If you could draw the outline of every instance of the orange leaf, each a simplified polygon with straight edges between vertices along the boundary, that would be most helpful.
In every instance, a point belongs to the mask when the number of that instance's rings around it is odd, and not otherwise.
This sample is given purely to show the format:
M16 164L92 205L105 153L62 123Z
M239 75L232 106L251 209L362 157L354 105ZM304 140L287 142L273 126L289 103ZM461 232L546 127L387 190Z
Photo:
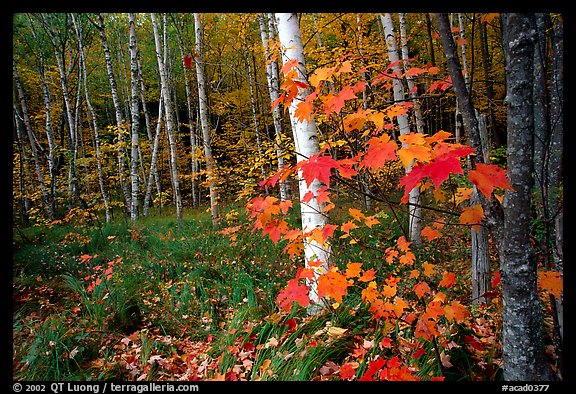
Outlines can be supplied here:
M448 288L452 287L456 282L456 275L453 273L449 273L451 272L444 271L443 275L443 279L440 281L439 286L445 287Z
M346 278L348 278L359 277L361 269L362 263L348 263L347 266L346 274Z
M509 180L506 175L508 171L494 164L488 164L478 163L475 170L469 170L469 178L484 195L490 201L494 187L498 187L506 189L513 190L509 183Z
M359 221L366 216L361 212L361 210L354 208L349 208L349 212L352 217L356 220Z
M430 294L430 289L429 285L425 282L418 282L413 288L414 291L420 299L421 298L425 295L423 294Z
M413 264L415 260L415 256L410 250L403 255L400 256L399 261L402 266L407 265L413 265Z
M359 227L351 220L341 225L341 230L346 233L349 233L349 231Z
M300 122L305 122L303 121L309 122L311 121L312 115L314 108L313 104L313 100L316 96L313 94L309 94L304 101L298 103L295 110L294 115Z
M359 281L364 282L369 282L373 280L375 276L376 273L374 269L372 268L368 270L364 272L364 273L359 279Z
M477 231L479 231L482 220L484 216L484 212L482 207L479 203L471 207L465 207L459 219L461 224L466 224L470 225Z
M411 243L412 242L407 241L405 237L406 236L400 236L397 241L398 248L402 251L406 252L410 250L409 247Z
M333 268L325 274L321 275L318 280L318 285L317 289L319 297L329 296L339 303L343 302L342 301L342 297L347 294L347 289L350 284L347 281L345 276L335 270L335 267L331 267Z
M559 272L553 271L539 271L538 274L538 284L540 288L550 293L555 296L553 297L560 298L563 291L563 280Z
M444 308L446 318L450 321L462 322L470 315L469 312L464 305L463 305L458 301L452 301L451 305L446 305Z
M384 297L390 298L395 296L396 295L397 289L395 286L384 285L382 293Z
M369 303L373 303L380 295L376 288L376 283L375 281L371 281L366 288L362 290L361 294L362 298L362 300Z
M364 221L366 225L370 228L374 227L372 226L380 223L378 219L377 219L373 216L368 216L370 217L366 217Z
M379 137L373 137L367 142L368 148L361 163L361 167L367 167L372 172L373 172L382 167L388 161L396 159L396 152L397 146L395 142L390 140L389 134L384 134Z
M437 238L441 237L442 234L436 229L433 228L429 226L427 226L421 231L421 235L427 239L429 241L431 241Z
M427 262L424 262L422 265L423 271L422 271L425 276L430 277L434 274L435 265Z

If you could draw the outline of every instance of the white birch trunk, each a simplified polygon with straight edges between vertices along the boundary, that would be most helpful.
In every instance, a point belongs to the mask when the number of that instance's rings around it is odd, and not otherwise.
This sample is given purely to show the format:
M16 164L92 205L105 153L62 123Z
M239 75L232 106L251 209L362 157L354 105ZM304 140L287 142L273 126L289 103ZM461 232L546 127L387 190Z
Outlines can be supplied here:
M214 227L218 227L218 207L217 194L215 182L215 161L212 153L210 133L208 119L208 110L206 89L206 85L203 67L203 25L200 13L194 13L196 40L196 50L195 63L197 75L200 120L202 129L203 143L206 163L207 179L209 188L212 222Z
M420 246L422 242L421 237L421 224L420 211L418 207L420 203L420 191L417 186L409 192L408 210L409 228L409 237L414 246ZM398 52L394 27L391 14L387 13L380 15L385 34L385 39L387 47L388 56L390 63L396 63L397 65L391 68L395 74L400 75L399 56ZM393 79L393 87L394 101L401 102L405 100L402 79ZM401 135L410 133L410 129L407 115L398 115L397 120ZM411 165L406 169L406 173L411 172Z
M130 53L131 87L131 116L132 120L131 125L131 211L131 221L134 222L138 219L138 152L139 137L138 133L139 125L139 111L138 98L139 78L137 58L138 53L137 48L137 43L135 29L135 13L129 13L129 19L130 41L129 45Z
M171 99L169 92L165 63L162 57L156 17L154 13L151 13L152 24L153 26L157 60L160 74L162 95L166 114L166 119L167 131L170 148L170 156L172 180L174 188L176 210L176 214L179 224L182 220L182 203L180 193L179 180L177 166L177 157L175 136L173 115Z
M190 70L185 65L185 61L184 46L180 30L177 35L182 65L184 73L185 89L188 118L188 124L190 132L191 163L191 185L192 203L193 207L198 207L199 205L197 197L197 191L196 178L197 170L196 147L196 139L194 135L192 123L192 93L189 74Z
M107 194L104 185L102 172L101 157L100 141L96 114L90 100L87 84L87 78L86 63L83 45L81 26L76 20L74 14L72 14L72 18L78 39L80 60L80 66L82 71L83 81L83 85L86 103L91 116L92 123L91 123L94 134L94 139L99 185L102 196L105 209L105 217L108 224L111 220L110 209Z
M266 14L259 14L258 19L260 30L262 43L264 50L266 65L266 73L270 102L273 103L279 96L278 65L276 61L271 58L268 42L274 38L273 23L273 18L269 18L269 25L267 30L266 23ZM281 119L282 119L281 108L277 105L272 110L272 115L276 139L276 145L277 167L279 172L285 166L284 159L284 151L281 137L283 133ZM282 201L290 199L290 195L288 185L284 182L280 182L280 197Z
M306 82L307 76L301 34L296 14L292 13L275 13L279 37L283 53L283 62L285 63L293 59L298 60L298 80ZM293 133L296 155L298 162L306 159L319 152L319 141L316 126L314 119L300 122L294 115L297 104L304 100L309 93L308 89L299 88L297 95L290 104L289 110ZM318 297L317 288L317 278L329 269L332 263L331 258L331 249L328 241L323 245L318 244L315 240L304 240L304 247L305 261L306 267L312 261L321 261L322 265L316 271L316 278L309 280L311 306L307 309L309 314L314 314L323 308L324 301ZM322 229L328 222L327 216L321 213L323 206L314 198L308 203L301 203L301 218L302 228L304 235L316 228ZM301 169L298 174L298 181L301 201L309 191L317 195L318 191L323 185L316 179L308 186L302 175Z
M98 14L99 25L98 27L104 52L108 78L111 90L112 99L115 111L115 116L117 128L118 148L117 154L119 181L123 193L126 209L128 213L131 205L130 199L130 195L127 184L125 174L125 155L124 138L123 119L117 87L116 81L113 70L112 61L105 30L104 19L102 14Z
M163 113L163 104L162 95L160 95L159 102L159 110L156 129L152 150L152 154L150 168L143 206L143 216L148 216L148 212L151 198L152 184L154 178L154 174L157 174L157 158L158 154L159 138L161 129ZM157 189L158 197L160 201L160 207L162 206L161 201L161 191L159 183L157 183Z

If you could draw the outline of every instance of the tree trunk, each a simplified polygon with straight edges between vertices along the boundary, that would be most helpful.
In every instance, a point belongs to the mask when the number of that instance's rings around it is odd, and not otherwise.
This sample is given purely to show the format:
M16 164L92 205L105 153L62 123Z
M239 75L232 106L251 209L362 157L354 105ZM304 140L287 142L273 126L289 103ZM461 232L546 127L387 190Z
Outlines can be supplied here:
M181 32L179 29L177 36L184 75L185 89L189 131L190 135L191 165L191 186L192 204L194 208L199 206L197 195L197 188L198 188L196 180L198 169L197 170L196 147L196 139L193 126L192 105L192 92L190 80L190 69L186 66L184 50L184 45Z
M542 342L542 318L537 286L537 268L530 240L531 214L531 193L534 182L532 178L534 125L533 110L533 67L535 36L535 22L533 14L511 14L502 14L506 50L507 108L507 163L511 187L514 191L506 190L504 202L504 252L501 256L501 272L503 307L503 343L504 379L510 381L539 381L552 379L550 370L545 360Z
M20 114L18 113L16 103L13 103L13 109L16 133L16 139L19 157L18 156L19 166L19 178L20 198L22 222L25 226L29 224L30 199L28 197L28 189L26 185L26 179L31 180L30 170L29 169L28 158L25 150L20 119Z
M425 17L427 30L427 33L429 49L430 62L431 66L436 66L435 55L433 39L432 32L432 22L429 13L425 13Z
M475 156L469 156L469 169L475 169L475 164L477 160L483 161L485 149L482 144L482 140L476 112L471 101L459 61L455 42L452 36L447 14L436 14L439 31L454 89L457 100L458 107L457 111L461 113L468 145L475 148ZM488 239L486 234L482 234L485 229L482 225L478 231L471 229L472 249L472 269L483 269L483 272L472 272L472 288L479 292L490 289L490 273L489 266L485 262L489 260L488 251L488 245L482 243ZM492 199L492 203L478 193L474 185L474 199L471 199L471 204L481 204L486 218L486 223L491 231L500 255L502 254L502 242L503 219L500 213L498 199ZM473 303L479 303L485 300L481 293L473 297ZM482 280L484 283L477 283L476 280Z
M89 93L87 85L87 80L86 61L83 46L82 32L80 23L76 21L74 14L72 14L72 18L78 39L80 59L80 66L82 71L83 81L83 85L86 103L92 119L92 127L94 134L94 138L99 185L102 196L105 209L105 217L108 224L111 220L110 209L107 194L104 185L102 170L101 156L100 141L96 114L89 97Z
M159 109L157 121L156 131L153 144L151 162L150 167L143 205L143 216L148 216L148 211L151 199L152 183L154 179L155 174L157 174L157 163L159 140L160 133L161 129L163 112L163 104L162 93L159 99ZM160 201L160 208L161 206L161 191L159 183L157 183L157 189L158 197Z
M119 99L116 81L114 74L111 57L105 30L104 19L102 14L98 14L99 25L98 27L104 51L106 65L108 78L111 90L112 98L115 111L115 116L117 129L118 149L117 154L119 181L124 197L125 207L127 213L130 214L131 198L126 179L125 172L125 157L124 138L123 117Z
M401 73L399 62L400 58L398 52L394 27L391 15L388 13L379 15L384 29L389 61L396 64L392 69L394 74L399 76L393 79L393 88L394 100L397 102L402 102L405 100L404 93L404 89L402 81L399 77ZM408 232L410 240L416 248L422 245L421 231L422 227L420 213L420 189L416 187L410 191L409 196L408 208L409 232ZM410 129L407 115L401 115L397 116L400 134L402 135L410 133ZM406 173L411 172L412 164L406 169Z
M38 151L37 144L29 117L24 93L14 60L13 60L13 76L18 94L22 111L23 122L27 133L31 148L32 155L35 163L36 173L46 209L50 212L51 205L49 199L41 167L40 159L38 155Z
M140 118L138 100L139 78L137 57L138 57L137 43L135 29L135 13L129 13L129 19L130 41L129 45L130 53L131 87L131 137L131 207L130 211L131 215L131 221L135 222L138 217L138 169L139 119Z
M157 60L160 74L161 89L166 117L166 123L170 149L171 174L174 189L177 221L182 223L182 202L180 192L179 179L177 165L177 156L175 135L174 122L174 118L166 73L165 61L162 59L160 42L156 17L154 13L151 13L151 17L153 26Z
M275 13L280 42L283 52L283 60L284 64L294 59L298 60L298 80L306 82L307 76L301 34L297 15L292 13ZM319 152L319 141L316 126L314 119L300 122L295 116L296 107L298 103L304 100L309 93L309 89L303 89L299 86L298 93L289 106L289 110L293 133L297 161L299 162L308 158ZM317 278L328 270L332 264L330 242L320 245L317 241L305 239L304 244L305 263L308 268L310 262L318 261L322 262L321 266L315 269L316 277L308 281L311 303L308 309L308 314L313 315L320 311L324 306L324 300L318 297L317 288ZM328 217L322 213L323 205L318 203L317 199L313 198L309 203L301 203L301 216L302 228L304 235L316 228L322 229L328 222ZM318 192L324 185L315 178L309 186L304 179L299 169L298 177L300 196L301 201L308 192L312 192L316 196Z
M219 220L217 194L215 179L215 160L212 153L211 140L208 119L208 106L206 90L206 85L204 73L203 48L203 25L200 14L194 13L196 37L196 50L195 63L197 75L200 119L202 129L203 143L206 163L207 181L209 186L210 202L213 227L217 228Z
M274 39L273 18L269 14L268 25L268 29L266 25L266 14L259 14L258 19L260 30L262 43L264 50L266 65L266 74L270 99L271 104L279 98L279 90L278 63L272 56L268 43ZM280 106L276 105L272 110L273 123L275 127L277 167L279 172L285 166L284 159L284 149L282 141L282 115ZM280 197L282 201L290 199L290 195L288 185L284 182L280 182Z

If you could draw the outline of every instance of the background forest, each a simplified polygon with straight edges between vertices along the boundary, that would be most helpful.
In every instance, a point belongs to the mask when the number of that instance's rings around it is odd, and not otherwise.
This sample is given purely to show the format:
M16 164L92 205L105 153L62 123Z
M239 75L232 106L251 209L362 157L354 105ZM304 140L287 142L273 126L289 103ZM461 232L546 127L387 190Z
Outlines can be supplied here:
M18 380L504 380L548 381L563 380L563 163L563 22L561 14L429 13L236 14L24 13L13 15L13 105L12 162L13 274L13 375Z

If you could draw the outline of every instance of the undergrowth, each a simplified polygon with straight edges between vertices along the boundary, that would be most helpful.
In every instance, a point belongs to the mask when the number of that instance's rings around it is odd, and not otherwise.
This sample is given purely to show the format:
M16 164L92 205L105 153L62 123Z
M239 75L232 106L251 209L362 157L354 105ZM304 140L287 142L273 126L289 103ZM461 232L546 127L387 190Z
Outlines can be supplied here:
M453 339L446 348L453 367L441 366L436 347L429 343L421 344L414 338L412 325L399 323L392 327L371 317L359 290L352 288L341 304L309 317L304 309L294 307L290 313L280 312L275 299L303 261L283 255L281 242L277 245L248 228L243 208L231 206L223 214L220 229L238 225L242 228L229 237L212 228L208 212L190 211L180 226L170 213L142 218L134 225L123 219L107 224L87 219L81 212L64 222L13 232L14 299L13 326L14 378L21 380L133 380L137 379L158 380L338 380L340 368L347 364L354 367L354 380L364 375L376 359L398 357L411 360L410 371L413 377L424 380L441 376L450 380L475 380L498 379L500 354L495 340L491 346L477 345L477 352L470 352L468 341L477 337L474 329L493 330L487 338L496 338L498 325L488 322L489 310L476 310L474 327L452 327ZM396 241L403 233L384 209L377 215L384 224L378 233L361 228L356 235L358 242L350 243L348 239L335 239L334 263L342 269L351 261L366 261L366 269L374 268L383 279L395 269L383 263L385 249ZM456 237L445 249L422 249L418 257L439 265L446 264L447 252L453 265L466 260L466 248L459 249ZM397 344L397 350L390 349L390 340ZM480 360L487 367L477 367ZM467 284L460 278L463 290Z

